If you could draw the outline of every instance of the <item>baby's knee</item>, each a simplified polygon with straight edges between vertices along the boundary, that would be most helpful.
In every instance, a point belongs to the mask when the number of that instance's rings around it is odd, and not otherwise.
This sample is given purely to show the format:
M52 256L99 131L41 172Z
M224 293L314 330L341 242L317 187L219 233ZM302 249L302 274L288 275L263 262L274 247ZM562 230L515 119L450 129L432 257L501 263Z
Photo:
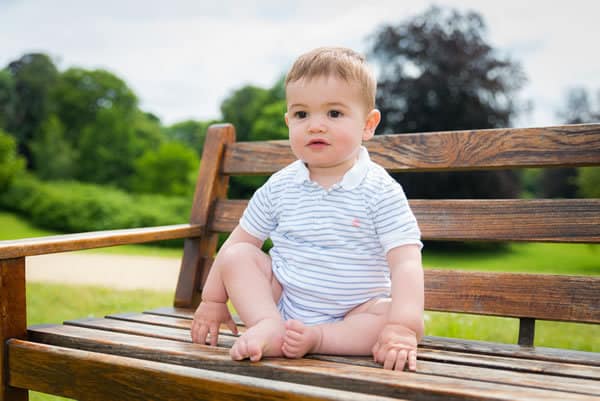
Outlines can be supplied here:
M254 261L261 257L262 250L249 243L237 243L226 247L220 251L217 259L222 273L223 274L227 275L228 272L235 272L240 265L243 264Z

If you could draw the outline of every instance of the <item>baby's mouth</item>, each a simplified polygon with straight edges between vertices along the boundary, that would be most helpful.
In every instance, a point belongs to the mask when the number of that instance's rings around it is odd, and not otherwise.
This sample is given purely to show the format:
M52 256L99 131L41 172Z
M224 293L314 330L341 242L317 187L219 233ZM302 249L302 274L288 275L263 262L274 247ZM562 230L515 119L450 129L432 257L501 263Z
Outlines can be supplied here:
M315 138L315 139L310 140L307 145L307 146L312 147L317 147L328 146L329 144L326 140L322 139Z

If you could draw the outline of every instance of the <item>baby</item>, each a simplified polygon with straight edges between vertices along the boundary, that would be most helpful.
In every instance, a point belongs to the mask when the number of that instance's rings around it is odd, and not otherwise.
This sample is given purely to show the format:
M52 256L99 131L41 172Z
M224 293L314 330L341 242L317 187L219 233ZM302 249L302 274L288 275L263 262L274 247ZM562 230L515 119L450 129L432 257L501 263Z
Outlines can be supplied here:
M285 116L291 148L298 160L277 172L253 195L239 223L219 251L202 292L202 301L196 310L191 333L194 342L204 343L210 333L210 343L216 346L219 326L223 322L238 333L225 302L230 299L247 328L230 350L232 359L257 361L264 357L300 358L309 353L348 355L370 355L386 369L416 370L417 344L423 333L424 289L419 228L401 187L382 167L372 162L362 143L372 138L381 116L375 105L376 82L363 57L348 48L318 48L303 55L294 63L285 80L287 108ZM268 255L261 251L262 244L269 236L274 244Z

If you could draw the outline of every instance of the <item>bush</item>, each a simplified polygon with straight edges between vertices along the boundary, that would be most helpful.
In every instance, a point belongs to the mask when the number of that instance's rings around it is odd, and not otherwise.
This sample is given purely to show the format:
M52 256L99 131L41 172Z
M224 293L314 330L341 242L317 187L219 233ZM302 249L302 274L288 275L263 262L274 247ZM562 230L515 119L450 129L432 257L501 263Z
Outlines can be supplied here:
M16 152L16 142L11 136L0 129L0 190L4 190L9 185L16 175L23 171L25 166L25 162L23 158L19 157Z
M43 182L30 175L26 175L14 181L10 187L0 195L0 207L17 212L28 217L32 223L40 227L65 232L77 232L178 224L188 222L191 199L184 197L169 197L157 195L132 195L110 187L66 181Z

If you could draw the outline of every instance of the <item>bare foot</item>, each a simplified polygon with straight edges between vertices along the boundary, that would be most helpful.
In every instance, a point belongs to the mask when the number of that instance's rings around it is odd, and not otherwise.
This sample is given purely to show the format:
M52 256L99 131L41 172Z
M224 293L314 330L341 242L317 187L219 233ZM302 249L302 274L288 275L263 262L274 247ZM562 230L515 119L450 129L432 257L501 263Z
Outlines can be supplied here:
M286 331L283 340L283 345L282 349L285 356L289 358L300 358L310 352L314 352L318 347L321 341L322 332L318 326L305 326L302 322L295 320L290 320L285 322Z
M235 342L230 351L230 355L233 360L242 360L248 358L253 362L258 361L263 357L274 356L282 356L282 350L283 336L285 332L285 328L283 322L277 319L264 319L245 331Z

